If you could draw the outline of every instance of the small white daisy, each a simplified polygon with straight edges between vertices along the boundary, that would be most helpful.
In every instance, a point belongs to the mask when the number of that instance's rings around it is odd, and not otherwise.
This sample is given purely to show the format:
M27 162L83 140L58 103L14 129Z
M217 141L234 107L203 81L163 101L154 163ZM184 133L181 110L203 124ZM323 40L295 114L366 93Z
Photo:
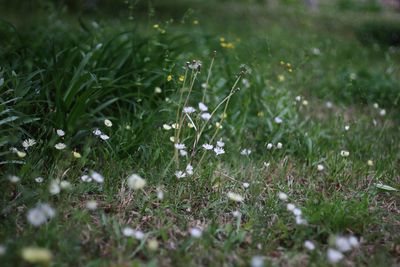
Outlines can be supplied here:
M279 117L275 117L274 119L275 123L280 124L284 121Z
M57 135L61 137L65 136L65 132L61 129L57 129L56 131Z
M224 149L220 147L216 147L215 146L214 151L217 156L225 153Z
M195 108L188 106L190 107L184 107L183 109L183 113L188 114L194 113L196 111Z
M176 170L175 175L178 179L186 177L186 173L182 171L177 171Z
M100 174L98 172L92 171L91 175L90 175L93 180L99 183L103 183L104 181L104 177Z
M217 140L217 146L221 148L225 146L225 144L222 140L221 138L218 142Z
M27 139L23 141L22 144L22 145L26 150L30 147L36 144L36 141L33 139Z
M268 143L266 147L268 150L269 150L273 148L273 144L272 143Z
M97 129L95 129L94 128L93 133L95 136L100 136L102 134L101 130Z
M185 144L177 143L175 144L174 145L174 146L176 149L181 150L186 149L186 148Z
M105 141L109 139L110 137L109 136L105 134L101 134L100 137L101 139Z
M252 151L249 149L243 149L240 153L241 155L245 155L246 156L250 155Z
M294 204L290 203L288 203L287 206L287 210L289 211L293 211L296 207Z
M203 103L201 101L198 105L198 106L200 110L200 111L204 112L208 111L208 107Z
M315 249L315 247L314 243L308 240L307 239L304 243L304 246L306 249L311 251Z
M212 150L213 149L213 145L207 144L203 144L202 147L207 150Z
M246 189L249 188L250 184L251 183L245 182L241 185Z
M66 145L63 143L57 143L55 146L56 149L58 150L62 150L66 148Z
M278 142L276 146L277 149L282 149L283 145L282 143Z
M182 157L187 156L188 152L186 150L182 149L183 150L179 150L179 152Z
M171 126L167 124L163 124L163 129L169 131L167 130L171 130L172 127Z
M201 116L202 119L206 121L210 120L211 118L211 114L206 112L207 113L202 113Z
M318 164L317 167L318 172L319 171L323 171L324 170L324 166L322 164Z
M189 176L193 175L193 166L190 164L189 163L186 167L186 172L188 175Z

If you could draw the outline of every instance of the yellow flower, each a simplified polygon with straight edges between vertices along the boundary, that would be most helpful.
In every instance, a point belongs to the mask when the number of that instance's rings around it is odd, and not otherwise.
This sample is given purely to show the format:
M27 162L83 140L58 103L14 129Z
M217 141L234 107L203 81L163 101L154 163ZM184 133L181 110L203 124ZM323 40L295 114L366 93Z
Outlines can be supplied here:
M27 247L22 249L22 258L28 262L31 263L38 263L49 264L52 258L52 254L51 254L50 250L49 250L45 248L31 247Z
M263 117L264 116L264 112L263 111L259 111L257 114L258 117Z
M172 80L173 79L172 75L168 75L167 78L167 80L168 82Z
M285 65L285 62L284 61L280 61L281 66L282 65Z
M199 21L197 20L193 20L193 24L196 25L200 24L199 23Z
M184 76L182 75L179 77L179 81L182 82L184 81Z

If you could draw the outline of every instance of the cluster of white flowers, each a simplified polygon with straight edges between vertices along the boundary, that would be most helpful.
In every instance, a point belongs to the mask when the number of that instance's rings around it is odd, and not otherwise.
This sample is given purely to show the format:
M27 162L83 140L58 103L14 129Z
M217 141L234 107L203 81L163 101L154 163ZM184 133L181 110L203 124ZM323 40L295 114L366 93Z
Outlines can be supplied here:
M241 155L248 156L250 155L252 151L249 149L243 149L240 153Z
M104 178L100 173L93 171L88 175L86 174L81 176L81 180L84 182L90 182L94 181L98 183L102 183L104 182Z
M272 143L268 143L266 146L267 149L270 150L274 148L274 145ZM277 149L281 149L283 148L283 144L280 142L278 142L275 147Z
M43 203L38 203L35 208L30 209L27 213L27 219L30 224L37 227L43 224L55 216L55 211L49 204Z
M134 230L133 228L129 227L124 227L122 230L122 234L127 237L133 237L138 240L142 240L145 236L145 235L142 231L138 230Z
M181 171L179 170L175 172L175 175L178 179L187 177L188 176L192 176L194 172L193 167L190 163L188 164L187 165L185 171Z
M102 132L100 129L97 128L93 130L92 133L96 136L97 136L101 139L105 141L109 139L110 137Z
M334 239L334 244L335 248L329 248L327 252L328 261L331 263L337 263L343 259L344 257L344 253L356 248L359 246L359 241L355 236L351 235L349 236L336 236Z

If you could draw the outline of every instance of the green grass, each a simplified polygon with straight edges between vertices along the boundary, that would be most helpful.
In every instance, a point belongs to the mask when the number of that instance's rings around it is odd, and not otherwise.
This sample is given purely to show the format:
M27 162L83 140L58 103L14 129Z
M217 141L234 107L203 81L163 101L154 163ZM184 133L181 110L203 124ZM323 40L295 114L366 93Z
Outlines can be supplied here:
M366 22L382 18L398 21L390 11L371 13L345 12L323 6L319 12L312 14L300 7L292 4L269 8L263 5L225 1L220 3L179 1L174 5L156 0L150 8L141 2L131 11L121 10L119 18L102 12L77 16L46 4L24 19L8 10L0 24L0 180L0 242L7 250L0 256L1 266L31 266L20 254L25 247L47 248L53 255L51 266L250 266L255 256L262 256L265 266L324 266L329 265L326 254L336 235L355 235L360 241L360 246L347 253L339 266L395 266L399 264L399 192L378 188L376 184L381 183L399 190L399 63L399 48L363 43L357 39L358 30ZM229 95L207 125L196 115L191 115L197 130L187 127L188 118L180 113L189 90L188 106L198 107L208 80L205 100L210 112ZM37 228L28 222L27 213L39 203L50 203L57 215ZM278 192L286 192L291 202L300 208L308 225L299 225L278 196ZM127 179L133 172L142 176L148 182L141 191L128 188ZM225 143L225 154L217 156L211 151L205 153L201 145L209 142L214 145L221 137ZM83 183L80 177L92 169L104 175L104 183ZM57 179L71 183L71 188L52 196L49 185ZM178 78L185 75L185 63L193 60L202 60L202 72L188 70L184 83ZM171 136L188 146L188 157L177 157ZM145 238L140 241L122 234L126 226L145 232ZM193 176L177 179L174 173L185 168L190 161L195 170ZM182 131L164 129L162 125L177 122L177 117L184 121ZM245 198L241 204L228 199L227 192L236 192ZM21 141L32 137L37 143L25 152ZM189 230L192 226L203 229L201 238L190 237ZM91 132L96 128L111 137L105 142ZM315 251L307 251L302 244L309 239L316 245ZM96 200L98 207L92 212L85 207L88 200ZM196 149L190 150L203 124L205 126ZM282 149L267 149L267 143L282 143ZM9 174L21 177L18 183L9 182ZM66 144L65 150L56 150L54 145L61 142ZM63 129L67 135L59 138L55 129ZM242 149L252 149L250 156L241 155ZM343 149L351 152L348 157L339 156ZM104 119L112 120L112 127L105 127ZM34 181L39 175L44 178L43 184ZM159 191L165 193L162 201L156 197ZM251 73L241 73L243 63ZM148 246L157 239L158 249ZM21 158L12 148L27 154ZM74 158L73 151L81 153L81 158ZM232 216L233 211L240 211L241 217ZM222 130L215 127L217 122L222 122ZM283 119L281 125L275 122L276 117ZM324 171L317 171L318 165L324 165ZM223 48L231 43L233 48Z

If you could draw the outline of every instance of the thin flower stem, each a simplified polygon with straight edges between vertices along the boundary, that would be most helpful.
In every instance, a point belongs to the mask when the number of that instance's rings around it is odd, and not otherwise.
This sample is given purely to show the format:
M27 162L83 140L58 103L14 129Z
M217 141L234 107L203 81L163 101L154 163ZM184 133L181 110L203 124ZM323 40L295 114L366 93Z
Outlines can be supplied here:
M176 117L175 124L178 127L175 127L174 140L174 144L177 144L178 140L178 130L180 127L179 123L178 125L177 125L180 115L180 108L183 97L184 88L186 83L186 80L188 72L188 68L186 68L184 76L184 80L182 86L180 90L180 95ZM179 163L179 156L178 151L177 151L174 146L174 158L176 162L177 166Z
M210 65L208 72L207 78L206 80L205 87L203 91L203 95L202 100L203 104L205 102L206 92L208 88L209 84L209 81L211 74L212 69L216 54L216 52L214 51L212 59Z

